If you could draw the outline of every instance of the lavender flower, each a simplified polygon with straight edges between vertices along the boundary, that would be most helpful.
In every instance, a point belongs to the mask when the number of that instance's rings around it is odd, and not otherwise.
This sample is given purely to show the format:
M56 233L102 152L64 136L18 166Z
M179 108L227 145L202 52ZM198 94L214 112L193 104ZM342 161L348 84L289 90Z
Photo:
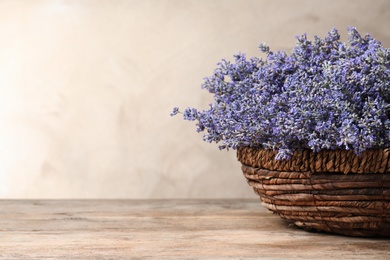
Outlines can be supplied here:
M325 38L315 36L313 41L308 40L305 34L297 37L296 45L289 55L281 51L273 52L264 44L259 45L260 50L267 55L267 59L255 58L247 59L245 54L240 53L234 56L234 63L222 59L212 76L205 78L202 88L207 89L214 97L214 102L208 110L199 111L193 108L188 108L183 112L184 120L197 121L197 132L204 132L203 139L208 142L217 142L220 149L247 146L278 150L277 159L288 159L295 150L308 148L316 152L325 149L352 149L358 154L369 148L382 148L390 146L390 51L369 35L361 36L356 29L348 27L349 37L348 44L340 41L340 37L336 29L331 30ZM174 108L172 115L179 113L178 108Z
M173 116L179 113L179 108L178 107L174 107L172 113L169 115Z

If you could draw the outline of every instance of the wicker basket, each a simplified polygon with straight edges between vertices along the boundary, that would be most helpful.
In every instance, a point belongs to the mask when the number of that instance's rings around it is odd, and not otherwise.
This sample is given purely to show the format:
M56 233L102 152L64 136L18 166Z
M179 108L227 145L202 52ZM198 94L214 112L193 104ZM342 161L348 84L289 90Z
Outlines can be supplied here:
M358 157L351 151L340 150L336 151L324 151L317 153L306 150L295 152L290 160L282 161L275 161L276 151L242 147L237 150L237 158L242 164L242 170L249 183L260 197L263 205L281 217L298 226L308 230L315 230L354 236L390 236L390 149L374 150L367 151Z

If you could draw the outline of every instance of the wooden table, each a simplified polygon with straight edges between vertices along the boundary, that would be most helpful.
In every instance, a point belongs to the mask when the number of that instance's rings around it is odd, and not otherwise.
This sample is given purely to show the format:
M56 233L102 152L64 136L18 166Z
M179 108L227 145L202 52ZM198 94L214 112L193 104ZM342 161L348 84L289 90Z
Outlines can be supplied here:
M277 216L262 208L258 200L1 200L0 205L0 259L127 259L140 257L158 259L227 259L255 259L390 259L390 239L356 238L308 232L289 226Z

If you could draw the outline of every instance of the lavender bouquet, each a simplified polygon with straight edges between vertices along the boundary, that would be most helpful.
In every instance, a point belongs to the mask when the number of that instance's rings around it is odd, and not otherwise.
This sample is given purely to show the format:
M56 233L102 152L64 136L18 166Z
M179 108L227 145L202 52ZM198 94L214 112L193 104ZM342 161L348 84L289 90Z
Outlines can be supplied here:
M197 121L197 132L204 132L204 141L218 143L220 149L230 148L234 149L243 146L278 150L276 160L288 159L297 149L310 149L316 152L326 149L352 149L358 155L367 149L372 149L390 147L390 49L384 47L368 34L362 37L355 28L348 28L349 36L348 43L341 42L337 29L331 30L325 38L316 37L311 41L304 35L297 37L297 42L290 55L283 51L273 52L264 44L260 44L259 48L266 55L265 59L255 57L250 59L241 53L234 56L234 62L223 60L219 63L212 76L205 78L202 87L214 95L214 103L206 110L200 111L194 108L187 108L182 112L175 107L171 115L182 113L185 120Z

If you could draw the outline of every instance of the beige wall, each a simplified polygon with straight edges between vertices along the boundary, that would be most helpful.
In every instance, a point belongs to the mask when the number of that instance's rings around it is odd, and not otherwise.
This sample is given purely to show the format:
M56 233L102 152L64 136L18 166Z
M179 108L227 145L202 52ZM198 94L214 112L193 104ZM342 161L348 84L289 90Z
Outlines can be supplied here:
M337 27L344 37L348 25L356 26L361 32L369 32L390 48L390 1L382 0L353 1L339 0L326 1L300 0L289 1L261 0L255 1L201 0L65 1L0 1L0 198L189 198L256 197L242 176L234 151L220 152L216 146L203 142L192 123L168 116L173 106L194 106L206 109L212 98L199 88L203 77L210 75L217 62L222 58L230 58L239 51L258 56L257 45L265 41L274 49L290 49L295 41L294 36L306 32L312 37L315 33L322 36L333 27Z

